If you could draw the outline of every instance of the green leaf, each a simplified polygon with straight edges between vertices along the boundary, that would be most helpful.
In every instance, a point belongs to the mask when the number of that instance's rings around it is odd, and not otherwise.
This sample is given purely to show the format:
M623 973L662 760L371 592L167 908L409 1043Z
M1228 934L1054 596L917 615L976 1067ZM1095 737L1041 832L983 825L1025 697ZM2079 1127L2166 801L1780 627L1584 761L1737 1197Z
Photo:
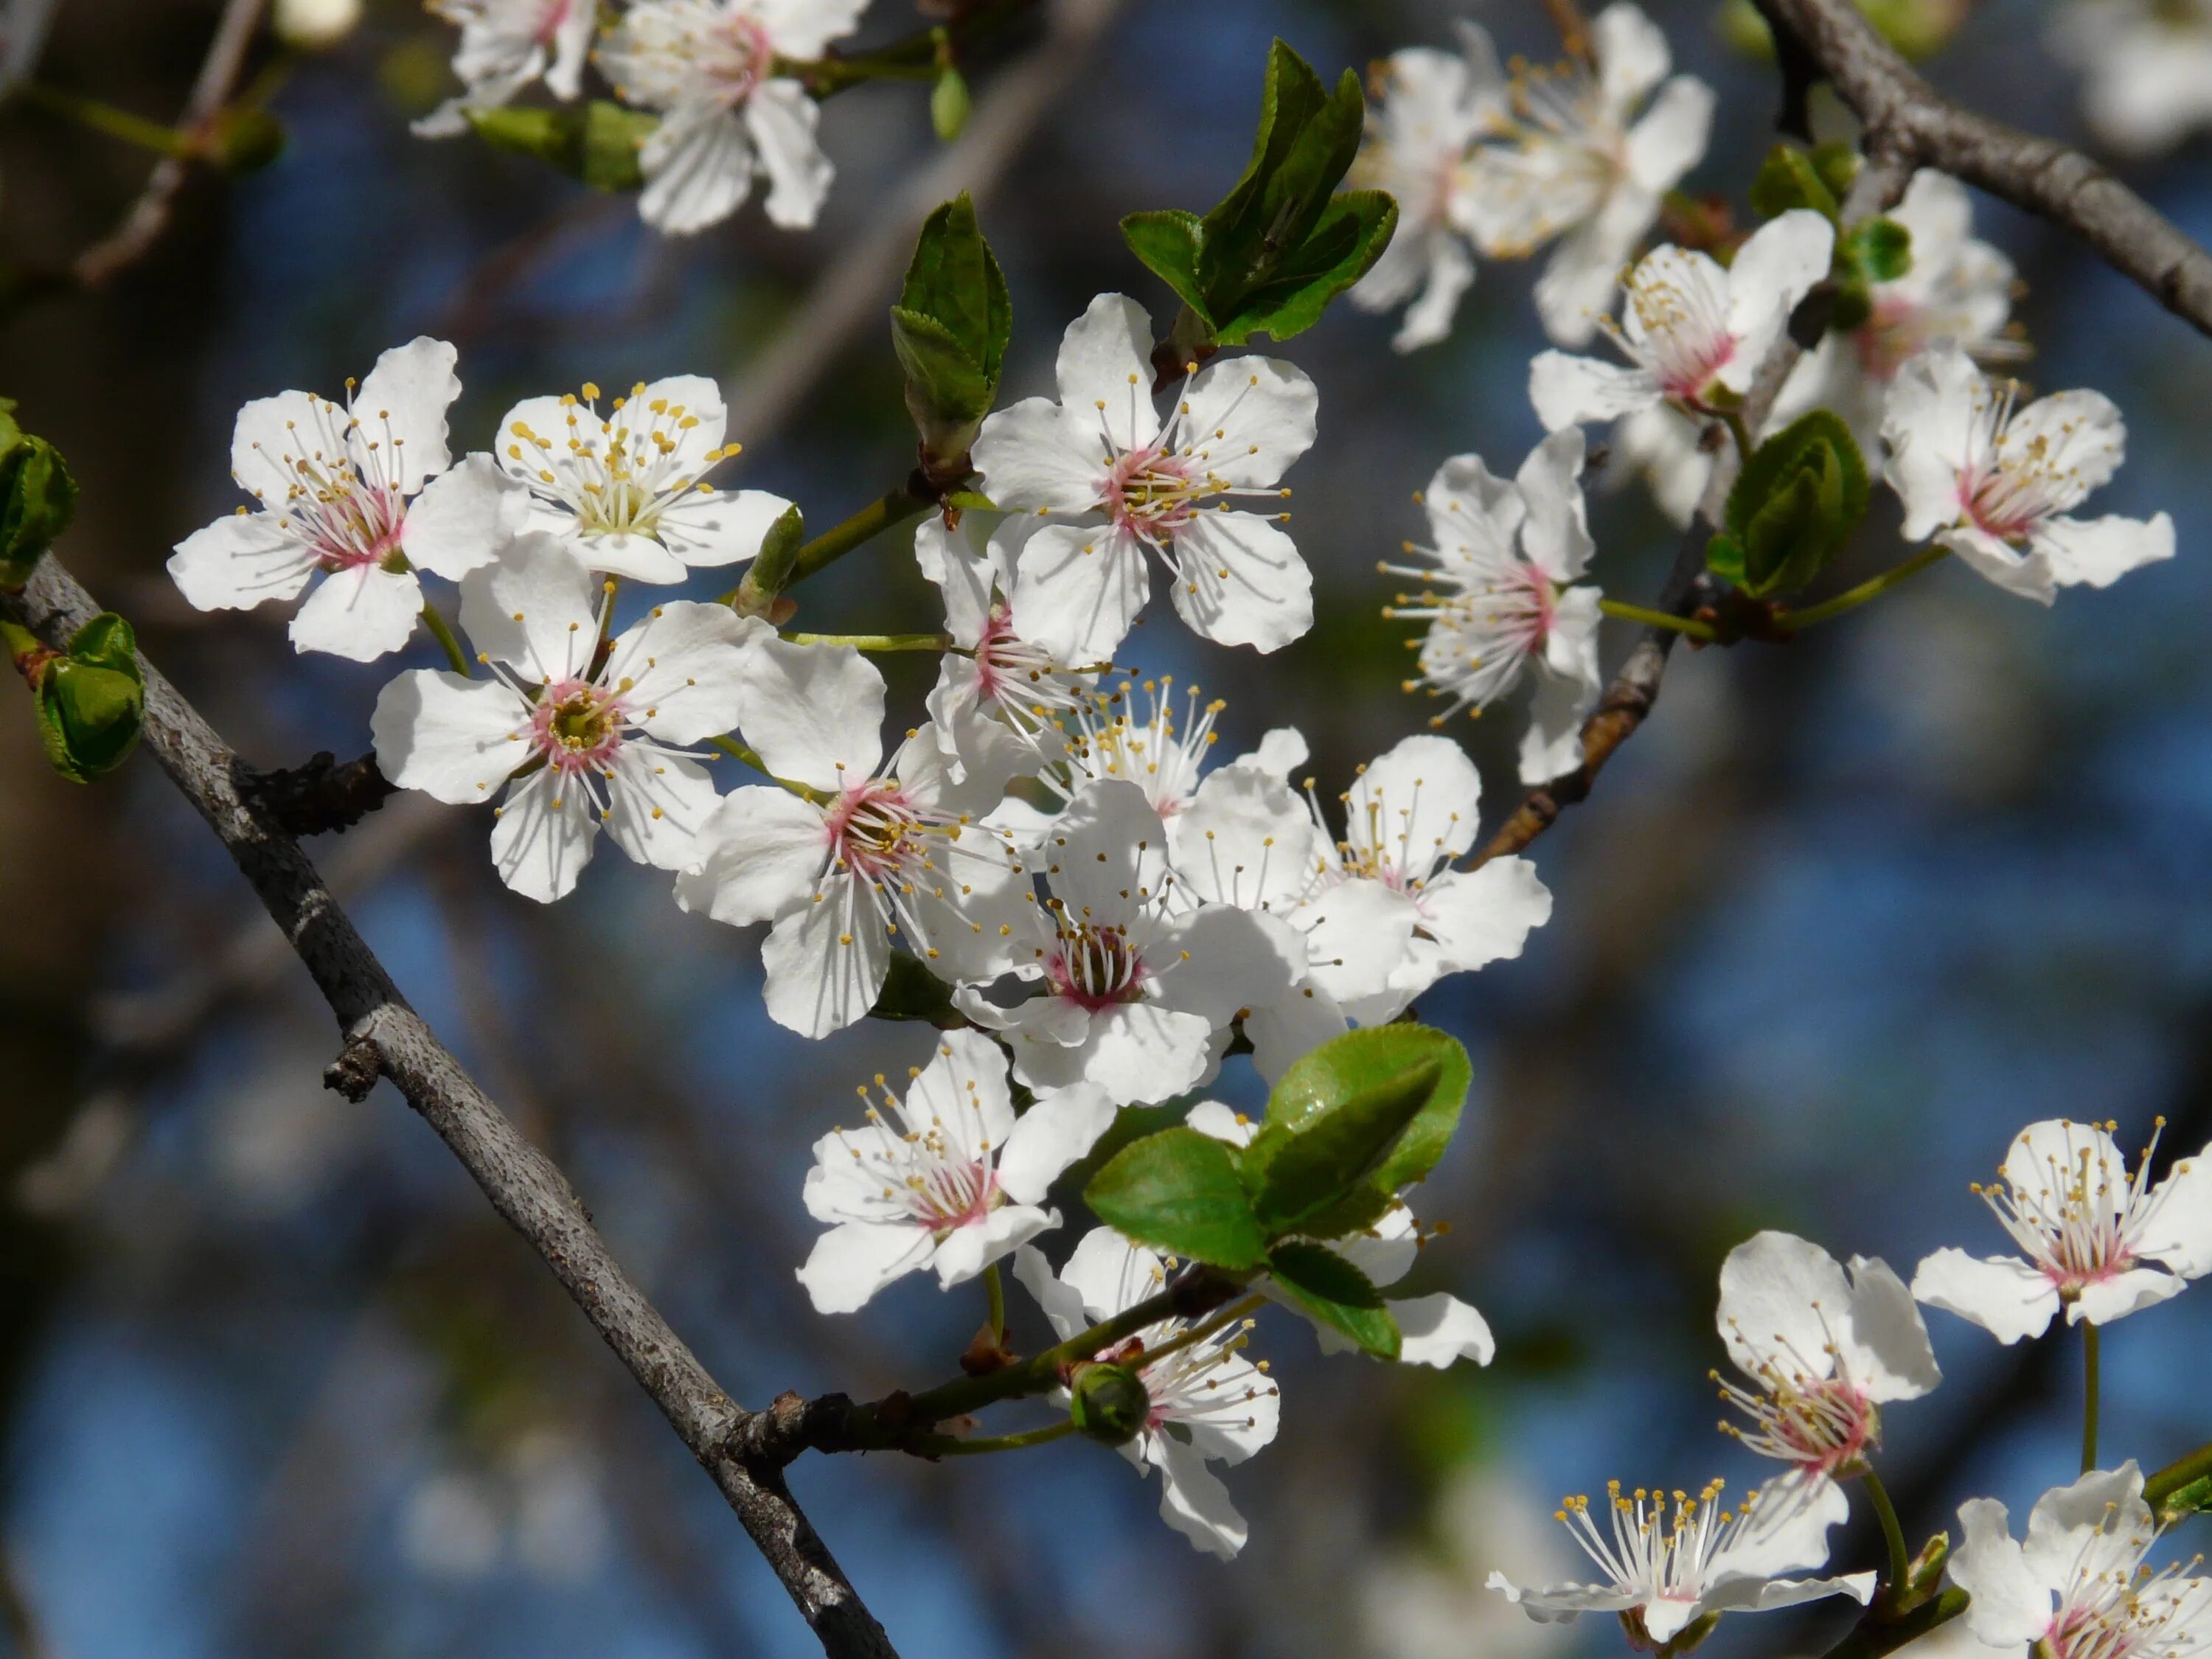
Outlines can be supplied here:
M1814 156L1800 147L1779 143L1772 147L1751 185L1749 198L1752 209L1762 220L1771 220L1790 210L1809 208L1836 222L1841 214L1838 202L1816 166Z
M43 439L21 434L7 417L15 441L0 452L0 587L21 588L46 548L64 532L73 518L78 490L60 454Z
M49 762L64 776L79 782L88 782L118 768L137 745L143 722L143 688L132 629L122 617L103 612L77 631L65 656L47 661L38 672L33 690L40 735Z
M1271 1094L1267 1114L1268 1130L1295 1131L1309 1119L1432 1063L1437 1070L1426 1098L1386 1157L1368 1176L1366 1185L1388 1197L1425 1176L1440 1158L1456 1127L1472 1083L1472 1068L1462 1045L1445 1033L1413 1024L1394 1024L1347 1032L1308 1053L1286 1071Z
M1382 1358L1396 1360L1401 1351L1401 1334L1380 1291L1358 1268L1332 1250L1316 1243L1293 1241L1277 1246L1268 1257L1268 1272L1288 1300L1301 1311L1340 1333L1364 1351Z
M1876 216L1855 226L1844 237L1841 249L1843 259L1868 283L1893 282L1909 272L1911 264L1911 240L1909 228L1892 217Z
M1388 246L1398 222L1398 207L1394 198L1379 190L1341 193L1330 202L1311 234L1278 264L1272 277L1248 295L1237 313L1215 331L1221 345L1243 344L1257 332L1279 341L1290 338L1317 323L1330 300L1355 283L1369 270Z
M1182 210L1162 210L1130 214L1121 222L1122 234L1132 252L1212 327L1196 268L1201 233L1199 216Z
M1832 411L1816 409L1760 443L1746 463L1729 498L1726 515L1729 535L1741 547L1741 591L1761 599L1794 592L1813 580L1838 550L1868 510L1870 490L1863 458L1846 425Z
M599 190L614 191L640 189L643 182L638 152L659 124L659 117L601 99L554 109L520 106L466 110L467 118L477 135L495 148L540 160Z
M1370 1182L1432 1096L1443 1073L1442 1055L1431 1054L1343 1097L1285 1121L1270 1121L1244 1149L1242 1172L1259 1222L1273 1238L1297 1232L1329 1237L1314 1224L1359 1188L1378 1196Z
M1267 1241L1245 1192L1234 1149L1187 1127L1175 1127L1133 1142L1109 1161L1087 1185L1084 1200L1099 1218L1138 1243L1237 1272L1255 1268L1267 1260Z
M1713 536L1708 542L1705 562L1709 571L1738 586L1742 585L1744 578L1744 550L1741 544L1730 535L1722 532Z
M1011 304L1002 270L980 231L971 201L964 193L937 209L924 223L906 275L900 301L890 312L894 348L904 374L906 402L929 454L948 459L965 451L995 400L1011 327Z
M925 429L935 423L974 424L988 412L994 392L994 385L947 326L932 317L900 306L890 309L893 348L905 378L907 402L918 426Z
M1855 182L1863 161L1855 147L1848 143L1829 142L1816 145L1811 152L1810 158L1814 169L1834 200L1840 204L1848 195Z

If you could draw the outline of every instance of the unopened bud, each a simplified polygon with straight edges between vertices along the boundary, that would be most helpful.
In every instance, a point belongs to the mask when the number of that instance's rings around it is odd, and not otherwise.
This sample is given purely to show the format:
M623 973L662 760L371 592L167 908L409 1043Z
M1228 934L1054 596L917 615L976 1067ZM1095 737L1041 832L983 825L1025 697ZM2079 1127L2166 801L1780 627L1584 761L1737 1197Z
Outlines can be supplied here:
M94 780L118 768L137 745L143 721L143 689L131 626L121 617L105 612L83 626L71 640L67 653L48 659L39 665L32 684L42 740L50 763L64 776L82 783Z
M959 137L969 119L971 106L969 89L963 76L956 67L946 66L936 80L931 94L930 107L933 128L939 140L949 143Z
M20 434L10 417L0 413L7 427L0 435L0 588L21 588L47 546L65 530L74 515L77 489L58 453L43 439Z
M1107 1445L1121 1445L1131 1440L1145 1427L1151 1408L1150 1396L1142 1380L1127 1366L1109 1363L1091 1363L1078 1367L1072 1379L1071 1416L1079 1432Z

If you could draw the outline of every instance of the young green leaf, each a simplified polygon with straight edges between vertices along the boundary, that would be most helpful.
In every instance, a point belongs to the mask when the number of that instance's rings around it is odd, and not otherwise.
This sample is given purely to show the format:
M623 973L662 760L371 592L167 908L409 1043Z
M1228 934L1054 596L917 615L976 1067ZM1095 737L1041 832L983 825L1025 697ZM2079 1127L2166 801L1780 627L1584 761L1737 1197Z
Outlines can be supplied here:
M643 182L638 151L659 125L659 117L596 99L582 105L552 109L520 106L466 111L467 118L478 136L495 148L538 159L599 190L617 191L641 189Z
M1885 283L1897 280L1908 273L1911 264L1911 239L1909 228L1895 219L1878 216L1854 227L1844 237L1841 251L1844 260L1867 283Z
M1248 295L1236 316L1215 331L1218 343L1240 345L1259 332L1278 340L1291 337L1318 322L1329 301L1357 282L1380 256L1395 231L1399 210L1395 199L1379 190L1341 193L1331 201L1307 240L1281 259L1270 278Z
M903 370L907 405L929 456L948 461L965 452L995 400L1011 327L1011 305L1002 270L980 230L970 199L964 193L937 209L924 223L907 272L899 304L890 312L894 349Z
M1814 579L1838 550L1868 510L1870 489L1863 459L1847 426L1832 411L1816 409L1758 445L1728 497L1728 534L1741 550L1741 589L1754 599L1794 592Z
M51 543L64 532L73 518L78 490L59 453L44 440L15 431L13 442L0 453L0 587L21 588Z
M1278 1245L1268 1257L1268 1271L1284 1296L1297 1309L1340 1333L1366 1352L1388 1360L1399 1358L1402 1336L1379 1291L1361 1271L1341 1256L1319 1244L1294 1241Z
M1368 1184L1434 1092L1443 1072L1442 1056L1431 1054L1346 1097L1286 1121L1270 1121L1244 1150L1241 1170L1260 1224L1274 1238L1297 1232L1324 1237L1315 1224L1361 1188L1375 1190Z
M1814 156L1800 147L1779 142L1772 147L1756 175L1749 191L1750 207L1762 220L1771 220L1793 209L1809 208L1836 222L1841 215L1838 202L1817 167Z
M1177 1126L1135 1141L1108 1161L1085 1188L1085 1201L1098 1218L1137 1243L1237 1272L1258 1267L1267 1258L1267 1237L1251 1208L1233 1148L1186 1127Z
M118 768L137 744L143 720L143 689L133 631L125 618L104 612L77 630L65 655L47 660L37 672L33 687L40 732L47 757L57 771L75 781L88 782Z
M1387 1085L1410 1072L1433 1063L1437 1075L1426 1098L1382 1163L1370 1174L1366 1185L1388 1196L1425 1176L1439 1159L1455 1132L1472 1082L1472 1068L1462 1045L1445 1033L1413 1024L1394 1024L1351 1031L1318 1047L1293 1064L1274 1086L1267 1110L1268 1127L1297 1127L1310 1117Z
M1128 214L1120 225L1129 249L1212 328L1214 321L1206 312L1206 299L1197 272L1201 230L1199 216L1182 210L1160 210Z

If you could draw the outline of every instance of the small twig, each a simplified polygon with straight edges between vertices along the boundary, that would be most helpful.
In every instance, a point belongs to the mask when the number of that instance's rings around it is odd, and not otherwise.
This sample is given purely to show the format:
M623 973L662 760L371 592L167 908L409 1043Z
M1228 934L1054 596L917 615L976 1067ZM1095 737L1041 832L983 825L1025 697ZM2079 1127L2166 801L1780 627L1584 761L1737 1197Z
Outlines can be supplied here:
M240 794L295 837L344 830L381 806L397 790L382 775L372 753L340 763L331 751L324 750L297 767L265 770L239 762L236 783Z

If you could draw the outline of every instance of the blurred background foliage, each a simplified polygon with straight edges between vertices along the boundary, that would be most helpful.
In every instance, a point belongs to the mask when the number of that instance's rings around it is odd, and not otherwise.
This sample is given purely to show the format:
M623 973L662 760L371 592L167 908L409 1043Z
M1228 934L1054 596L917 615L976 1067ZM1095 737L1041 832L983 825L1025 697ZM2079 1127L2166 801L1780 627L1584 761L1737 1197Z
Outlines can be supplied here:
M2019 262L2039 386L2098 386L2129 412L2132 453L2105 511L2174 514L2182 556L2046 613L1948 568L1795 646L1678 653L1656 718L1536 854L1558 908L1522 958L1451 982L1421 1009L1476 1054L1476 1107L1421 1207L1453 1223L1416 1272L1475 1301L1499 1332L1498 1363L1439 1375L1316 1359L1302 1328L1262 1328L1285 1391L1281 1438L1229 1478L1254 1540L1230 1567L1192 1554L1121 1460L1077 1442L975 1466L812 1459L795 1484L854 1577L910 1654L1525 1656L1615 1646L1610 1623L1539 1630L1480 1589L1488 1569L1565 1570L1558 1492L1762 1474L1713 1431L1714 1273L1730 1243L1767 1224L1899 1265L1945 1242L1995 1251L1997 1230L1966 1189L2033 1117L2112 1118L2134 1146L2161 1113L2180 1151L2212 1135L2212 680L2203 664L2212 349L2072 242L1984 201L1977 223ZM0 1562L59 1657L805 1654L811 1641L712 1490L543 1270L387 1087L357 1109L320 1090L331 1022L218 848L146 760L90 790L48 772L23 702L0 718ZM69 458L84 493L64 554L252 761L361 752L381 670L292 653L273 616L191 613L161 573L171 544L234 502L225 459L236 406L285 386L330 392L417 331L461 345L459 449L522 393L689 371L717 374L740 404L790 320L937 149L921 88L863 87L823 112L839 179L820 230L782 234L751 212L693 241L657 240L615 199L476 143L415 141L404 124L441 94L453 34L404 0L377 0L349 40L297 65L273 101L290 142L264 172L188 187L170 235L104 292L19 301L0 323L0 384ZM602 856L572 902L543 910L496 884L480 816L404 798L316 854L410 994L582 1189L619 1254L738 1395L926 1383L947 1370L981 1309L910 1279L856 1318L813 1316L791 1274L811 1234L798 1199L806 1149L872 1072L919 1062L925 1033L878 1025L809 1044L764 1018L754 939L675 911L662 876ZM1531 442L1529 266L1488 266L1445 347L1394 358L1388 320L1338 309L1289 350L1322 387L1322 440L1291 478L1322 622L1277 659L1205 648L1156 620L1126 657L1224 700L1224 757L1287 720L1310 734L1324 790L1423 720L1375 562L1420 528L1411 496L1445 455L1475 449L1507 472ZM1271 35L1331 73L1409 44L1449 45L1455 7L1424 0L1128 0L981 209L1014 295L1007 396L1043 389L1060 327L1101 288L1170 303L1120 244L1123 212L1212 202L1242 164ZM1885 1470L1912 1528L1980 1492L2020 1504L2069 1473L2079 1352L2064 1340L2013 1351L1931 1314L1946 1387L1891 1414ZM826 525L898 479L912 448L881 310L860 328L736 468ZM110 226L144 177L143 155L15 105L0 112L0 257L19 266L63 261ZM43 78L155 116L180 108L214 17L206 0L64 0ZM2106 1446L2156 1463L2202 1440L2212 1303L2203 1291L2114 1328L2106 1348ZM1968 102L2076 138L2071 86L2042 47L2046 6L1984 0L1931 72ZM1775 82L1696 0L1656 4L1679 59L1722 89L1711 156L1691 185L1740 197L1768 142ZM928 627L929 598L901 538L876 544L805 589L802 628ZM1628 599L1656 591L1673 538L1633 488L1599 501L1600 580ZM2201 142L2130 177L2188 231L2212 234L2212 156ZM1723 1630L1715 1653L1808 1651L1840 1613ZM1511 718L1458 723L1501 812L1514 798ZM1557 52L1535 0L1492 0L1472 14L1532 58ZM1894 520L1878 509L1845 577L1890 558ZM1018 32L972 73L980 100L1031 44ZM891 659L894 708L916 707L931 665ZM880 0L863 40L914 27L902 0ZM1219 1091L1258 1097L1237 1060Z

